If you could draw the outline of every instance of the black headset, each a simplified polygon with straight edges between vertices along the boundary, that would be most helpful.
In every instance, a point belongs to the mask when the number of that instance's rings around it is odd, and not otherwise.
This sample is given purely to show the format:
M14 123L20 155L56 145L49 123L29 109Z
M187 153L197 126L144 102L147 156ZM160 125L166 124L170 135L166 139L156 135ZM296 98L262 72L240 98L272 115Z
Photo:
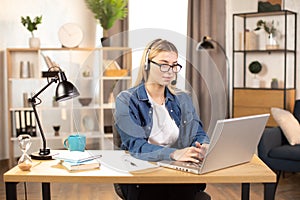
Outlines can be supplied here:
M162 39L157 39L153 41L149 46L146 53L145 58L145 62L144 67L145 71L148 71L150 68L149 56L151 49L153 46L155 44L160 41L162 41Z
M151 45L148 49L146 53L145 59L144 70L147 71L150 69L149 54L151 50L151 48L153 44L151 44Z

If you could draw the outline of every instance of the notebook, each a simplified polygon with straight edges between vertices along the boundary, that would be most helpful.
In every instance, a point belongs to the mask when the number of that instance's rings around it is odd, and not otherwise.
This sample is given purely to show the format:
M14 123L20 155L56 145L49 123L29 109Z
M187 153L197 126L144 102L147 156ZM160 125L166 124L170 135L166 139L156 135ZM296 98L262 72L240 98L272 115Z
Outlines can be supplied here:
M221 169L248 162L252 159L253 156L256 151L258 143L265 127L270 114L262 114L258 115L255 115L243 117L220 120L217 121L216 125L212 134L211 140L206 156L202 162L198 165L191 162L173 161L159 161L157 165L161 166L197 174L201 174Z

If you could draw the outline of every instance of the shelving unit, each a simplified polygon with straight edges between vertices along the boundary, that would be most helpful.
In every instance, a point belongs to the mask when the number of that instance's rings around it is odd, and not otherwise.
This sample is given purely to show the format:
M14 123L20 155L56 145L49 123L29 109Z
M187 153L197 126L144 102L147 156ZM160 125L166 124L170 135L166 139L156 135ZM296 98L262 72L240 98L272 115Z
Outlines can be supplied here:
M17 129L21 128L20 121L24 122L24 115L20 118L16 111L29 111L33 109L28 106L24 100L24 93L29 97L47 84L47 78L42 78L42 71L48 71L48 67L43 57L47 56L61 68L66 74L68 81L72 82L78 89L80 93L79 97L64 102L60 102L58 106L53 105L53 98L57 84L53 84L39 96L42 102L37 108L42 125L47 141L47 146L51 149L58 149L63 148L62 142L68 135L78 133L87 135L87 144L94 145L95 142L100 145L95 148L100 149L111 149L113 144L106 141L111 140L112 134L106 131L104 126L112 126L112 115L114 108L114 103L107 103L111 92L118 93L122 90L131 86L131 49L120 47L105 47L103 48L43 48L39 49L17 48L9 48L6 50L7 58L7 86L8 118L7 116L10 161L11 165L15 156L21 154L20 150L17 146ZM124 76L104 76L105 71L111 63L116 63L123 69L128 70L128 75ZM37 136L32 139L33 143L29 153L39 150L41 140L38 128L35 127ZM26 65L30 62L28 73L25 78L20 69L21 62ZM78 100L80 98L92 98L91 103L87 106L82 106ZM55 124L60 126L59 136L55 136L53 127ZM32 126L36 126L33 118ZM107 146L107 143L112 145Z
M296 45L297 41L297 13L287 10L272 12L263 12L243 13L233 14L233 50L232 54L233 58L233 64L232 68L233 74L233 117L237 117L255 114L269 113L271 107L276 107L292 111L294 106L296 83L296 55L297 49ZM267 21L273 21L280 34L279 48L273 49L265 49L265 41L262 36L266 33L256 32L257 45L253 47L249 48L246 43L250 44L246 36L246 30L252 30L256 28L256 22L261 19ZM249 72L248 67L252 61L258 61L263 64L263 69L258 76L261 82L260 87L256 88L251 87L251 78L254 76ZM279 88L271 88L270 85L272 78L277 78L279 81ZM277 124L271 116L266 126L276 126Z

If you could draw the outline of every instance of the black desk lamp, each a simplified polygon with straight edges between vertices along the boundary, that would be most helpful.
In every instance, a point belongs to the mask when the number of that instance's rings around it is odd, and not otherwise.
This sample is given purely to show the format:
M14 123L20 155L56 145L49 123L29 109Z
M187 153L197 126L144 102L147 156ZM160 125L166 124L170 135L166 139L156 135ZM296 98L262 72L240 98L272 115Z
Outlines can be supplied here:
M36 110L36 106L40 104L41 104L42 101L37 97L53 83L55 83L59 82L57 87L56 89L55 100L59 102L60 101L68 100L69 99L79 96L79 93L77 89L73 84L68 81L65 74L60 68L56 67L58 71L51 71L51 67L48 72L43 72L43 77L47 77L48 81L48 84L44 87L37 93L35 95L28 99L28 101L31 105L33 109L38 127L42 138L43 146L40 150L39 152L34 153L30 154L33 159L41 160L45 160L52 159L52 155L50 154L50 150L46 145L46 139ZM49 80L50 77L50 82Z
M220 43L208 36L204 36L201 42L198 43L196 49L198 51L200 51L204 49L207 50L211 49L215 49L214 44L213 46L212 42L216 43L218 47L220 47L221 50L225 57L226 61L227 82L228 86L227 84L228 89L227 100L228 107L227 108L228 117L230 117L229 102L230 101L229 96L230 87L229 78L230 73L229 70L229 60L226 54L226 52L225 50Z

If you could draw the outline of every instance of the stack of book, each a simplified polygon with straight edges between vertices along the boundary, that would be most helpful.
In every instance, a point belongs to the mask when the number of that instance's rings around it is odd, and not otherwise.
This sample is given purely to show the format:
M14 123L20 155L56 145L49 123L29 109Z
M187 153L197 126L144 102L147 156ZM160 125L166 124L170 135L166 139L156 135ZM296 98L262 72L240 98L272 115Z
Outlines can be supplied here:
M63 152L58 154L54 156L53 157L53 158L58 160L61 162L58 162L68 170L71 171L82 170L99 169L101 164L100 163L99 158L103 157L99 154L95 155L96 154L90 154L90 152L86 151L85 152L73 151L65 151Z

